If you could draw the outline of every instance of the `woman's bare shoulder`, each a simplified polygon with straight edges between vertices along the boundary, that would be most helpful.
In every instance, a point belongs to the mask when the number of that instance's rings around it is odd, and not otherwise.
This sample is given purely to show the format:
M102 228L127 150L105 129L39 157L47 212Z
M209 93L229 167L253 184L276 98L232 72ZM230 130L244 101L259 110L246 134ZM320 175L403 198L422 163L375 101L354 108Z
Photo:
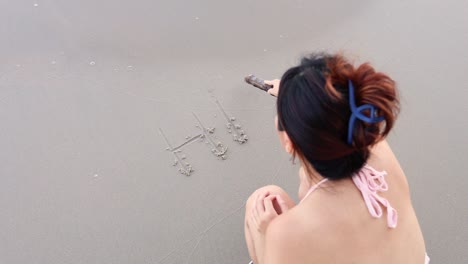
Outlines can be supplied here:
M371 148L371 155L368 162L371 166L378 170L384 170L390 173L399 175L404 177L404 173L397 158L386 140L383 140Z
M304 257L307 256L307 263L314 263L319 260L320 253L323 249L320 242L323 238L323 234L328 232L323 222L323 217L319 217L310 212L305 216L300 204L283 215L279 216L275 220L271 222L266 232L266 244L265 257L266 263L272 264L279 263L304 263ZM303 245L315 245L309 247Z
M384 163L386 160L388 164L388 159L393 159L397 160L390 146L386 140L382 140L382 141L373 146L370 150L371 152L371 156L369 162L380 163Z
M291 210L286 213L278 217L270 223L266 231L265 238L265 263L273 264L280 263L299 263L303 261L299 256L303 256L303 247L299 246L304 244L304 227L301 220L296 213L295 210Z
M383 140L374 146L371 150L371 155L367 163L377 170L387 172L386 178L390 186L390 192L396 190L400 191L398 195L403 195L401 194L409 195L409 187L407 179L405 174L398 160L387 141Z

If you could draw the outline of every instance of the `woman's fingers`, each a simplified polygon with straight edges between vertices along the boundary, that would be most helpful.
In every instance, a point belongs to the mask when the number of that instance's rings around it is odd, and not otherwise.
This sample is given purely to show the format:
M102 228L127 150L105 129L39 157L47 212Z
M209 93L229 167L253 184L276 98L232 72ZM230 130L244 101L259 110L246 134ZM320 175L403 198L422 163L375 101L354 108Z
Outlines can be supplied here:
M250 228L255 229L260 233L264 233L269 223L279 215L289 210L289 209L286 203L280 195L270 195L270 192L259 193L256 198L255 205L252 209L248 224Z
M282 213L284 213L289 210L289 208L286 203L281 196L277 195L277 199L276 199L280 207Z
M264 201L265 210L266 218L271 218L269 217L274 216L278 215L278 214L275 209L273 204L273 200L277 199L277 197L275 194L274 196L270 196L265 198Z
M266 80L265 83L272 86L272 88L267 91L270 95L277 96L279 91L279 87L280 81L279 79L274 79L276 80L270 80L272 81Z
M256 208L258 215L262 214L265 210L264 204L263 202L264 198L268 196L271 193L267 192L264 192L266 193L259 194L256 201Z
M259 224L259 216L255 213L253 213L251 219L253 226L254 227L257 229ZM254 211L256 211L255 209Z

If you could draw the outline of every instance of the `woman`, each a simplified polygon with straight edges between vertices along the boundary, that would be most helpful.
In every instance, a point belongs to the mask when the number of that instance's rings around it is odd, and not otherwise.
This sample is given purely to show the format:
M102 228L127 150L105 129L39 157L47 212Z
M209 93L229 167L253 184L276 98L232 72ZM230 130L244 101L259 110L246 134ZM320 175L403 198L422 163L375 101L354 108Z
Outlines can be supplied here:
M299 159L301 166L299 171L300 183L298 194L301 202L296 205L284 190L276 186L266 186L255 191L246 202L245 233L249 253L254 264L315 263L352 263L367 264L412 263L419 264L428 263L423 236L412 205L406 177L385 138L393 127L400 106L394 81L384 73L377 72L368 63L355 67L341 55L314 54L302 60L301 64L288 70L280 80L266 82L274 86L268 93L277 96L277 115L275 122L281 143L286 152Z

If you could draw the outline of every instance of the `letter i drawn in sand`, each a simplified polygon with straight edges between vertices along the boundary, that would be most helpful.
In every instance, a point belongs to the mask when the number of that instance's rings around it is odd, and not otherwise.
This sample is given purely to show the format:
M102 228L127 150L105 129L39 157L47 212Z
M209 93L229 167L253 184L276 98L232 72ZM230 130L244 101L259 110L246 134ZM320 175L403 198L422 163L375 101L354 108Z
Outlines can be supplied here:
M245 133L245 132L242 128L242 127L239 123L235 123L236 119L235 117L231 116L231 117L226 113L224 109L221 105L217 99L216 101L215 101L219 109L223 114L227 121L226 127L228 130L228 132L232 134L233 138L233 140L239 143L239 144L243 144L247 142L248 141L248 137Z
M220 157L223 160L227 159L226 154L228 148L226 147L220 142L219 141L215 143L215 141L212 136L214 132L215 128L208 128L203 125L200 119L196 114L192 112L194 116L198 123L198 127L202 130L201 138L205 138L207 141L212 147L211 151L216 157Z
M163 137L167 145L167 146L166 150L171 151L175 158L173 166L175 166L179 165L179 167L178 171L182 174L188 176L194 171L190 163L184 162L185 156L179 156L182 147L196 140L197 139L202 137L202 135L200 134L194 137L190 138L186 141L180 145L176 147L172 147L172 146L166 136L163 132L161 128L159 128L160 133Z

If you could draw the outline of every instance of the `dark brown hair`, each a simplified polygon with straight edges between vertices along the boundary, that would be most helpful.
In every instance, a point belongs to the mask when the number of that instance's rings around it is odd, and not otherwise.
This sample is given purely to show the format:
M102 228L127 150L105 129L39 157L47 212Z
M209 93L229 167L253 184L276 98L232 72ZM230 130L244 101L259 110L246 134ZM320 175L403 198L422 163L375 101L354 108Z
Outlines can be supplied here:
M362 168L369 156L370 152L369 148L387 136L393 126L399 111L399 102L394 81L384 73L378 72L367 62L355 68L344 56L339 54L335 55L316 53L302 59L300 65L291 68L284 73L281 80L277 103L278 123L278 129L287 133L295 149L295 153L306 165L310 165L324 177L334 180L348 177ZM349 80L354 84L356 105L371 104L377 108L376 114L383 117L384 121L377 123L369 123L356 119L352 131L352 144L347 143L348 123L352 113L349 102ZM369 111L364 111L365 115L370 116ZM310 168L305 168L310 172Z

